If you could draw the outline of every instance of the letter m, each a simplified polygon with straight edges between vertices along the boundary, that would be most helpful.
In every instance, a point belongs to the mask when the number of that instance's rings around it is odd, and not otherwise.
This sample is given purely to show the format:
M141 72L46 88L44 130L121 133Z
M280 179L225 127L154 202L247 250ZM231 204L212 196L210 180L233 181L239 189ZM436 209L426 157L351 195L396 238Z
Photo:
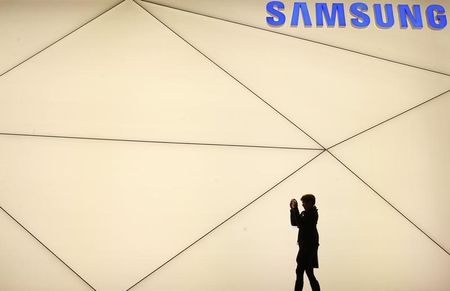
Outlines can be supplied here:
M335 25L336 20L336 16L338 16L338 20L340 28L341 27L345 27L346 25L345 15L344 10L344 4L342 3L334 3L332 4L331 15L330 14L327 3L316 3L316 23L318 27L322 27L324 22L324 17L327 27L334 27Z

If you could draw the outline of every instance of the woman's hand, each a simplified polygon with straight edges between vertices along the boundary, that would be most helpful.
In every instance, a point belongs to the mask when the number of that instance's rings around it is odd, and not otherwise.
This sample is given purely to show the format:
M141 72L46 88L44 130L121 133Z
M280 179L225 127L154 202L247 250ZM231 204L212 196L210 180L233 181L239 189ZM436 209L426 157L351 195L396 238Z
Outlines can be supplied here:
M296 199L292 199L290 202L290 207L291 209L296 208L298 207L298 203L297 203Z

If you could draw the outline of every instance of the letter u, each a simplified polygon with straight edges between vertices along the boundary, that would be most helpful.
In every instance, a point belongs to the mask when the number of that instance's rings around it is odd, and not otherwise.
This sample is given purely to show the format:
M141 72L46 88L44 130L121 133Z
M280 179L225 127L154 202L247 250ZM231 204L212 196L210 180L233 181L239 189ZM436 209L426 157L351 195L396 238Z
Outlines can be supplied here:
M381 4L374 4L374 11L376 23L378 27L383 28L389 28L393 26L394 24L394 19L393 8L392 4L386 4L384 5L386 14L386 22L384 21L383 14L381 6Z

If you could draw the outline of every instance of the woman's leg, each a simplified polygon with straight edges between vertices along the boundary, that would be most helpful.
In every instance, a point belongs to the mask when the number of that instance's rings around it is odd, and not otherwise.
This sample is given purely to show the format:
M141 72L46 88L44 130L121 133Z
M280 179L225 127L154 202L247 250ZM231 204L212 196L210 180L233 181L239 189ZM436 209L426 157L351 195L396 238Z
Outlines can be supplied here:
M307 268L306 271L306 273L308 277L312 290L313 291L320 291L320 286L318 280L315 278L314 273L314 269L312 268Z
M295 291L302 291L303 287L303 276L305 269L301 267L298 265L297 264L296 274Z

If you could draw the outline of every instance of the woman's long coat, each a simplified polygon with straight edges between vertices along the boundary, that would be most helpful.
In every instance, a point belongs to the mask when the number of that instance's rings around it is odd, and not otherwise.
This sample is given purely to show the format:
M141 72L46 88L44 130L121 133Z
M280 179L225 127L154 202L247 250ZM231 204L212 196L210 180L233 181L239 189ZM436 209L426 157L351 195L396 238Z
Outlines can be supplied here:
M306 211L299 212L298 208L292 208L290 215L291 225L299 227L298 238L299 250L297 260L298 265L304 268L318 268L318 257L319 235L316 227L318 219L318 212L316 206Z

